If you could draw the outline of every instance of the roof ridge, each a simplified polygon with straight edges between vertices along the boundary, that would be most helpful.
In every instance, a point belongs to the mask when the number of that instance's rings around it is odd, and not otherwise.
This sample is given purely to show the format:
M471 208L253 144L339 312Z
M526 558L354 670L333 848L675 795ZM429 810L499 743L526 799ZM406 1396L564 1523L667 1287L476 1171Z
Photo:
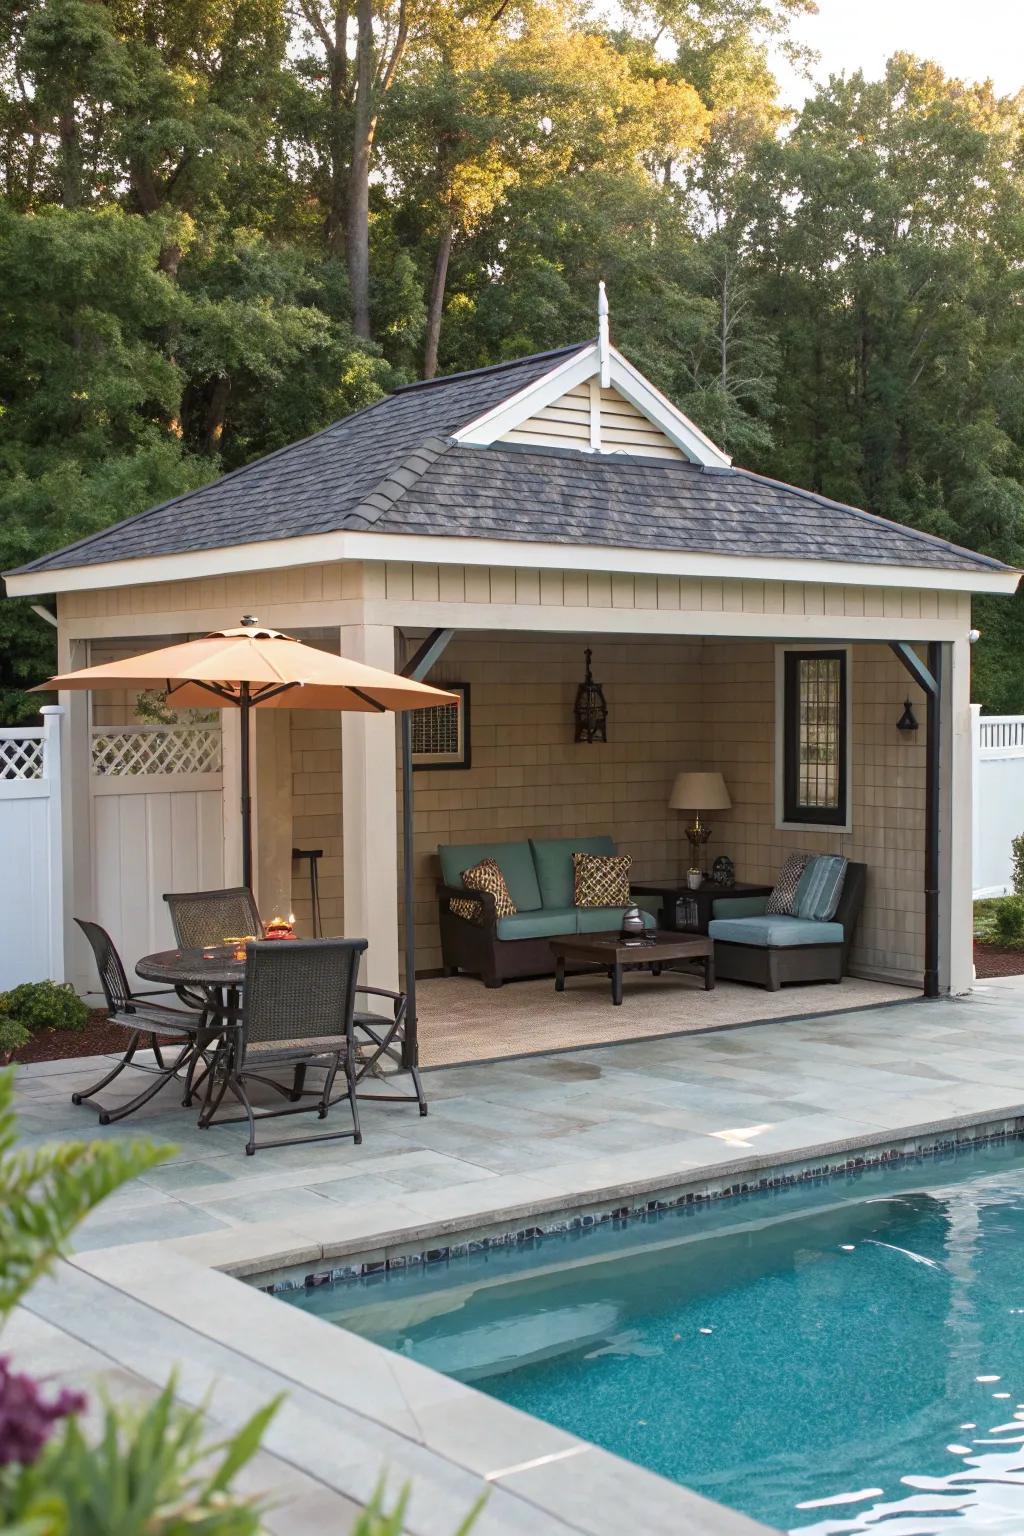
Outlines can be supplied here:
M208 490L213 486L219 486L262 464L281 458L327 434L336 428L370 412L392 398L392 394L385 394L378 399L304 437L245 463L204 483L119 520L55 551L50 551L6 574L16 574L44 567L54 556L85 548L118 530L184 502Z
M420 442L395 465L388 472L358 504L343 516L343 524L354 518L373 524L405 495L437 460L456 445L454 439L431 435Z
M395 387L391 392L392 396L428 389L454 382L490 374L582 351L593 344L592 339L572 344L477 368L417 381Z
M703 466L703 473L735 473L755 481L798 495L823 507L841 510L873 524L878 524L929 545L943 548L955 554L968 557L973 561L983 563L995 569L1009 571L1015 568L993 557L957 544L950 540L867 510L742 467L733 465L727 469L714 466Z

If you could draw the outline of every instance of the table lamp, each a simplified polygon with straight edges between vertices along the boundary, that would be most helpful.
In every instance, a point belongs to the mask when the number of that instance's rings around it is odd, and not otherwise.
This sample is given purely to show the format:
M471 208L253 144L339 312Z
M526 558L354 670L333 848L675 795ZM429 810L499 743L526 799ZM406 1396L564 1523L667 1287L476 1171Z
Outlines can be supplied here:
M690 868L700 869L703 847L711 836L711 827L702 820L702 812L731 809L731 800L722 774L718 772L683 771L677 774L669 797L668 808L693 812L691 824L684 829L690 845Z

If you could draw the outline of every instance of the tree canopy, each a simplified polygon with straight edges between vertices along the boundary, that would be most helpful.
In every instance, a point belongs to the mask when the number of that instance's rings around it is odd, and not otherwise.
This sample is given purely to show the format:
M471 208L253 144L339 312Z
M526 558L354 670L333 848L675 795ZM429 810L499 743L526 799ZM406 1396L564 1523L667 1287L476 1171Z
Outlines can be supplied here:
M628 0L610 16L574 0L13 0L0 17L0 566L9 568L318 429L403 381L546 349L593 334L597 279L608 282L616 343L696 422L747 466L1024 564L1024 93L1009 99L906 54L891 58L881 79L835 76L794 113L781 102L769 63L774 49L802 63L790 25L814 0ZM975 696L991 708L1024 712L1024 599L978 603ZM24 690L51 668L52 633L18 601L0 602L0 717L14 721L35 711Z

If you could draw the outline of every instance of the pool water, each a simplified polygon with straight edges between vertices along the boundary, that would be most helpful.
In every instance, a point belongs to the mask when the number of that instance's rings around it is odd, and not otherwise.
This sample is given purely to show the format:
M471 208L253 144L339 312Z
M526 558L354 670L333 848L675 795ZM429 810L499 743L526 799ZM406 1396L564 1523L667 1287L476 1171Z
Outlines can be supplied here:
M953 1530L960 1536L1024 1533L1024 1146L1011 1142L716 1203L494 1249L436 1264L284 1295L285 1299L778 1528L825 1535L881 1529L893 1536Z

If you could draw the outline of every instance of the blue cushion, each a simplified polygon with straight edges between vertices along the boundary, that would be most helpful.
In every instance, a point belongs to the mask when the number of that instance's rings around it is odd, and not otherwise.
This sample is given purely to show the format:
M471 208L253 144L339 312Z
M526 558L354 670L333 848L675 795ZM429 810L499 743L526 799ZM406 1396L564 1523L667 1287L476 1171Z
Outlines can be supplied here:
M845 932L841 923L800 919L793 916L767 916L759 917L713 919L708 926L708 936L715 940L771 948L813 944L842 944Z
M538 840L530 840L541 900L545 908L563 908L574 905L574 873L572 859L573 851L602 855L612 855L616 851L614 842L609 836L599 836Z
M715 899L712 904L712 914L714 918L733 918L764 915L767 908L768 896L748 896L746 897L729 897Z
M602 907L598 908L575 908L576 920L576 932L583 933L610 931L620 931L624 913L627 909L623 907ZM647 929L657 928L656 920L650 913L642 912Z
M531 939L570 935L576 931L576 908L570 908L548 910L540 909L499 918L496 925L497 937L501 940Z
M529 843L521 842L496 842L473 845L440 845L438 852L444 884L455 887L462 887L461 873L486 858L493 858L503 875L511 897L519 913L541 909L542 903ZM572 904L571 893L569 899L560 905L564 907Z
M838 906L846 873L847 861L844 857L831 855L813 857L808 863L799 882L796 898L796 914L798 918L819 921L828 921L832 919Z

